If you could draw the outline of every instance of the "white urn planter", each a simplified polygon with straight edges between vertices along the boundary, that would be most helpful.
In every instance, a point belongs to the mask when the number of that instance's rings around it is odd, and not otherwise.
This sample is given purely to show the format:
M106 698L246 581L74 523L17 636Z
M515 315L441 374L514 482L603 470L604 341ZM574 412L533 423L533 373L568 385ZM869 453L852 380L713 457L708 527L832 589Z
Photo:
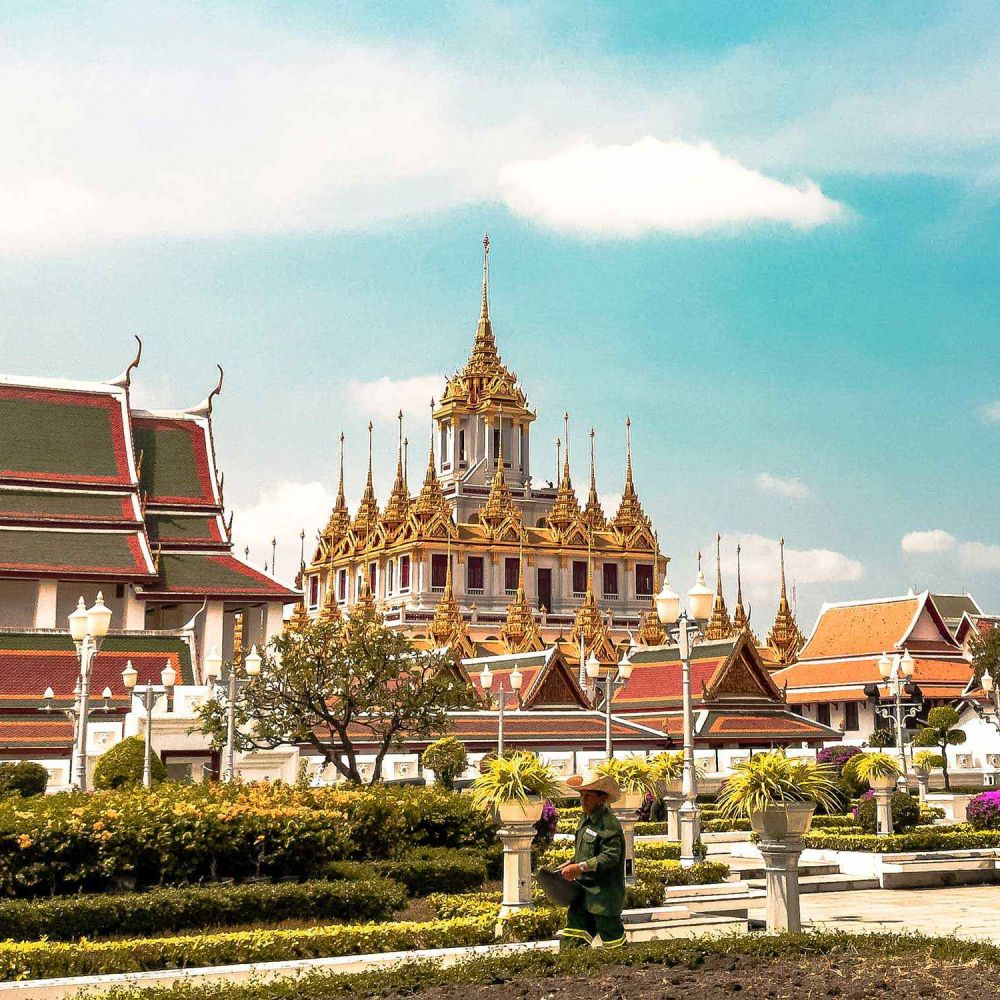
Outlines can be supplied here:
M765 863L766 899L766 923L768 931L776 932L801 930L798 872L799 859L803 848L802 837L810 828L815 808L814 802L790 802L782 805L774 805L750 814L751 827L759 837L759 847Z
M499 804L498 814L502 824L526 822L535 823L541 818L545 802L540 798L531 796L526 800L517 799Z
M634 811L639 809L643 804L645 800L645 792L641 791L627 791L622 793L620 797L614 804L614 812L622 812L628 810Z
M893 834L893 824L891 808L891 798L897 787L897 775L880 775L871 778L869 782L876 801L876 833L881 836L887 836Z

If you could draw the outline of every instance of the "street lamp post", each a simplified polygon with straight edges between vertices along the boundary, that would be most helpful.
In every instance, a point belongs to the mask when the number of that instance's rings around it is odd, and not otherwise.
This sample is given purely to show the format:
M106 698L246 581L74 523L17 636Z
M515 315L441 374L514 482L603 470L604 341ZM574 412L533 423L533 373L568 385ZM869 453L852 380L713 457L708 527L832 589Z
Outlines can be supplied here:
M990 674L988 670L984 670L980 682L982 689L988 700L988 705L986 709L973 700L972 706L979 717L989 722L1000 731L1000 691L997 687L995 678Z
M700 838L700 827L697 808L697 776L694 757L694 726L690 668L691 646L701 636L696 621L706 619L711 609L712 594L702 584L696 583L688 593L690 611L694 621L680 610L681 598L670 586L665 574L662 589L655 599L658 617L673 640L677 642L682 671L683 750L682 794L683 803L679 811L681 846L681 867L691 867L697 862L696 846Z
M905 785L907 769L903 736L903 720L916 718L920 708L919 703L904 700L904 695L910 694L909 686L914 673L915 661L906 648L901 656L896 653L891 660L884 651L878 662L880 674L888 686L892 699L892 706L879 706L876 700L875 709L877 714L894 720L896 736L901 764L900 783Z
M497 756L502 758L504 751L504 722L507 693L501 676L497 682L498 724ZM523 676L516 666L509 676L510 691L515 694L519 706L520 702L520 692L523 682ZM481 686L489 699L494 682L494 676L487 664L479 676Z
M63 711L74 724L74 735L73 746L74 758L72 783L81 791L86 791L87 781L87 726L91 712L89 705L91 676L94 660L109 629L112 613L104 603L102 592L98 592L94 605L87 610L83 596L79 598L77 607L68 617L70 635L74 643L80 666L74 692L74 706ZM53 711L54 690L50 687L45 690L42 711ZM104 704L93 712L105 713L112 710L109 703L112 695L108 687L103 691Z
M148 681L145 685L137 686L138 673L129 659L121 676L125 687L130 693L141 697L145 713L145 733L142 783L146 789L150 789L152 781L151 769L152 761L152 715L156 702L160 695L169 695L176 683L176 672L168 660L161 673L161 685L156 685Z
M611 761L613 755L612 724L612 700L615 693L626 684L632 673L633 667L627 651L614 673L607 671L604 677L605 748L606 758ZM601 669L601 664L592 652L585 666L586 676L595 688Z
M236 706L242 691L260 674L262 659L255 644L250 653L243 656L243 668L247 676L243 678L238 677L237 671L238 663L230 663L225 685L222 681L223 658L214 646L206 660L205 678L213 687L213 693L216 698L225 697L227 706L227 738L225 748L225 766L222 777L223 782L228 783L235 779L236 723Z

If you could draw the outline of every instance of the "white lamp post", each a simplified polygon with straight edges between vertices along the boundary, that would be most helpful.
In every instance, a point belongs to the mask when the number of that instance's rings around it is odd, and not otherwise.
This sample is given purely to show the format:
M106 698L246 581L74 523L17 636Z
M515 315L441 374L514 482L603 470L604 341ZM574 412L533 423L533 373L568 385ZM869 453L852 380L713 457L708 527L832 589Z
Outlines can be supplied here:
M991 723L1000 731L1000 692L997 688L996 681L987 669L983 672L980 682L982 690L987 697L988 705L984 708L977 702L973 702L973 708L980 717Z
M240 694L261 672L262 658L255 644L249 653L243 657L243 668L247 676L246 679L239 678L237 672L238 663L230 664L225 684L222 683L223 659L215 646L206 659L204 674L206 682L212 684L215 698L225 697L227 709L227 739L224 751L226 761L221 780L227 783L235 779L236 723L236 708Z
M70 635L74 643L79 661L79 671L74 691L75 698L72 707L63 710L74 725L74 735L73 748L74 758L72 783L81 791L86 791L87 781L87 728L91 710L89 706L90 682L94 659L109 629L112 613L104 603L102 593L98 592L94 605L87 610L83 596L79 598L77 607L68 617ZM41 711L53 711L54 690L49 686L43 696L44 700ZM110 701L111 695L110 689L104 688L104 705L93 711L102 713L111 711Z
M606 759L611 760L613 756L612 723L612 701L614 694L626 684L632 673L633 666L629 658L629 652L626 653L618 664L616 671L605 671L604 682L605 746ZM601 664L593 653L586 662L585 668L586 676L595 689L601 670Z
M497 752L498 757L502 757L504 752L504 724L506 700L506 692L502 675L496 682L497 686L498 718L498 729ZM481 686L489 701L495 678L487 663L479 676ZM515 667L508 677L510 689L515 695L520 706L520 693L523 683L523 674Z
M665 576L662 589L656 598L657 615L671 637L677 642L682 669L683 747L682 803L679 813L681 848L680 864L684 867L692 867L697 861L695 850L700 837L700 828L697 806L697 778L694 759L694 726L691 687L690 664L691 646L700 635L696 621L707 618L711 610L712 594L705 585L699 557L699 570L696 582L689 592L689 606L694 622L680 610L680 597L671 588Z
M878 662L879 672L892 697L891 711L895 722L895 729L901 766L900 784L905 786L907 770L903 732L903 723L905 718L915 718L919 710L918 703L904 700L907 685L912 679L916 663L905 647L903 654L894 654L891 660L884 651ZM889 713L889 709L880 709L876 703L876 712L884 716Z
M161 672L161 684L157 685L149 682L144 685L137 686L138 673L129 659L122 674L123 682L126 688L133 696L137 695L141 697L145 713L145 729L142 785L147 789L151 789L152 735L152 722L153 710L160 695L169 695L176 682L176 671L168 660Z

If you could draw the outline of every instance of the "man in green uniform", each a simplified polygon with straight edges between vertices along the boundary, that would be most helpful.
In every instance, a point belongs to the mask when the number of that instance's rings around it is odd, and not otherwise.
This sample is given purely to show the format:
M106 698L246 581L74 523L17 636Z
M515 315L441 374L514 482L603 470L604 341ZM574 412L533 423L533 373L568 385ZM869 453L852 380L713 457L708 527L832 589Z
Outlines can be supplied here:
M621 825L608 806L621 796L616 780L608 776L598 776L587 779L575 776L566 782L580 794L583 815L575 835L575 853L573 861L560 866L558 870L565 879L576 882L583 891L569 906L566 928L560 933L560 949L589 945L598 934L605 948L621 948L625 943L625 932L621 917L625 890L625 841Z

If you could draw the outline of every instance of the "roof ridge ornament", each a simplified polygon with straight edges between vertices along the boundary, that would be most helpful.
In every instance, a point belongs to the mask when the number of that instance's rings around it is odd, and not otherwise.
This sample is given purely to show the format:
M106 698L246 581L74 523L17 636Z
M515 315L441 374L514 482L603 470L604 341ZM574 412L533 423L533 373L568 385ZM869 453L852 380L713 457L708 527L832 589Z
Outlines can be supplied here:
M122 373L107 383L110 385L128 390L131 384L131 372L138 367L141 360L143 348L143 344L141 338L136 334L132 334L137 343L137 351L134 358Z
M224 381L224 370L222 366L218 364L216 366L219 372L219 377L216 385L202 403L181 412L198 417L210 417L213 409L213 399L220 394L222 390Z
M711 616L707 624L704 635L706 640L713 641L729 638L733 633L733 628L724 599L721 568L721 534L717 533L716 537L717 555L717 587Z
M779 539L780 557L780 591L779 604L773 624L767 636L767 645L775 653L777 662L781 664L790 664L795 660L805 641L804 637L799 629L793 613L788 602L786 584L784 552L785 540L783 536Z

